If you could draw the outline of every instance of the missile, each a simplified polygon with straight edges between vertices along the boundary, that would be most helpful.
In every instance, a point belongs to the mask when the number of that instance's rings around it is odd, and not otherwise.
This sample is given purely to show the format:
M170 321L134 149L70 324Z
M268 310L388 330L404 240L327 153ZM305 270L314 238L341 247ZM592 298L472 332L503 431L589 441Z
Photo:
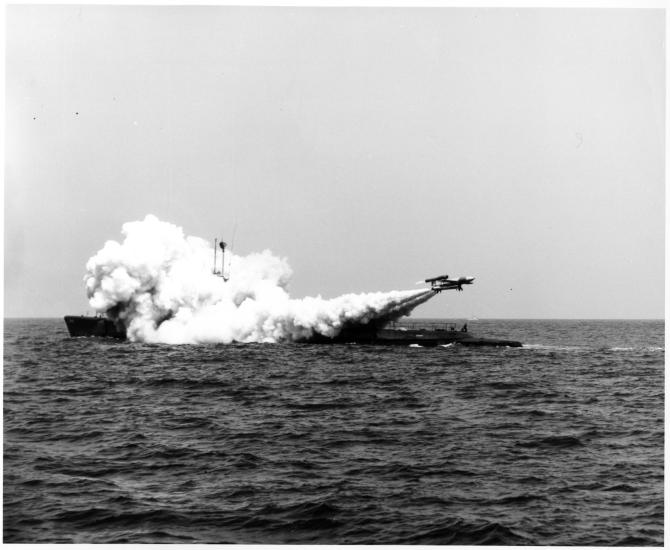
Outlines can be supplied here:
M439 280L444 280L448 279L449 276L447 275L441 275L443 276L438 276L431 278L426 279L424 282L428 283L432 283Z

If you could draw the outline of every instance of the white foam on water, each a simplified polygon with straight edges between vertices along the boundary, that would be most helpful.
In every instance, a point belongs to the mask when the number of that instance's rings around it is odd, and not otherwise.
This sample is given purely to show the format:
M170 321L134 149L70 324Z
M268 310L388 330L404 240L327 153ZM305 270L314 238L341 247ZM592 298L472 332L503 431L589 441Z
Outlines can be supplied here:
M629 351L644 352L653 352L664 351L664 347L654 346L648 346L644 347L617 347L607 348L611 351L616 351L625 352Z
M534 344L528 344L524 343L521 349L536 350L559 351L588 351L588 348L584 347L576 346L560 346L556 345Z

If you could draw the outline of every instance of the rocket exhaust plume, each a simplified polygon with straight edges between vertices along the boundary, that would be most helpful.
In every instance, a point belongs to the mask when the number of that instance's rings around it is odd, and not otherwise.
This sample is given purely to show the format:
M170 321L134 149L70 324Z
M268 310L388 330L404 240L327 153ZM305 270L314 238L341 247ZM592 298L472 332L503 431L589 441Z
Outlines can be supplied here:
M124 321L129 340L178 344L192 343L269 342L296 341L317 334L331 337L337 335L343 326L375 320L390 321L401 317L435 295L431 290L418 290L346 294L329 300L320 297L290 298L286 289L292 272L286 260L275 256L269 250L240 257L227 251L230 279L224 283L221 278L213 276L211 266L212 248L210 243L200 238L185 236L181 228L148 215L144 220L123 224L124 242L107 241L103 248L87 262L84 280L90 305L98 312Z

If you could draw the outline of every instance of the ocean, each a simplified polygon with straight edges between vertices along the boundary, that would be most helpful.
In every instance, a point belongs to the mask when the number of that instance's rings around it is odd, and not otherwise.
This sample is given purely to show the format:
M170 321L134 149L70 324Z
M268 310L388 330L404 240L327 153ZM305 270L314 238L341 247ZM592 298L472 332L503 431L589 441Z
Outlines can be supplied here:
M4 543L196 543L596 545L662 546L664 515L664 321L469 320L472 334L523 341L524 348L326 346L287 344L207 345L152 345L91 338L69 338L63 319L5 320L4 359Z

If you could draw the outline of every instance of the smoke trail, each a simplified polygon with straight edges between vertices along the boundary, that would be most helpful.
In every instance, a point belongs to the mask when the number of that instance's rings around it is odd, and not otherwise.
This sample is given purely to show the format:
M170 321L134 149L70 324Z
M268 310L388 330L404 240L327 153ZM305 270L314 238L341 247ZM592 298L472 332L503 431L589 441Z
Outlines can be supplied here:
M230 255L230 279L226 282L212 274L213 249L208 242L200 238L185 236L182 229L149 215L142 221L126 223L122 229L124 242L107 241L102 249L87 262L85 283L90 305L97 311L124 322L129 339L136 341L173 343L238 342L275 342L305 339L315 334L333 337L346 325L377 320L390 320L399 318L434 295L431 290L398 291L343 295L333 299L314 297L291 299L287 291L291 270L286 260L275 256L267 250L245 256Z

